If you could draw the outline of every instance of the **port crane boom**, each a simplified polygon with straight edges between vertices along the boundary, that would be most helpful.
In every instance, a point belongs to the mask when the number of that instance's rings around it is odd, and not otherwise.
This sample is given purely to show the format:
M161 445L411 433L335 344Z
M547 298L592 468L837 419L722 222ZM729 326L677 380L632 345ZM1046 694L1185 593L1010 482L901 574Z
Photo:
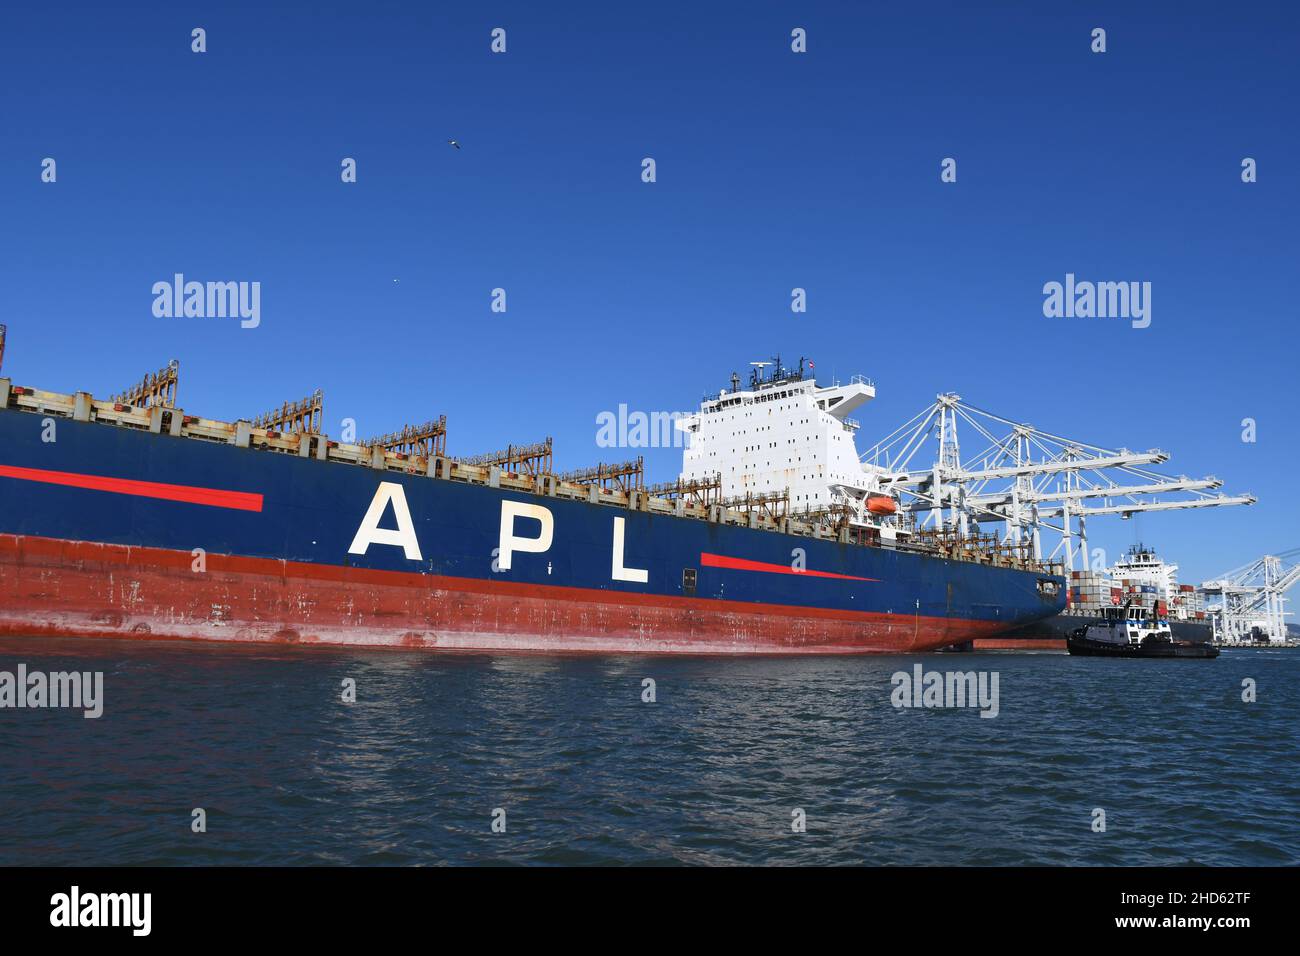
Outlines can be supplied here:
M1212 476L1197 478L1168 476L1146 467L1166 462L1170 455L1162 450L1113 449L1060 436L970 405L954 393L943 393L933 403L861 455L863 469L878 475L881 485L898 493L903 511L919 517L919 526L965 534L978 530L980 519L1005 522L1007 538L1014 542L1032 541L1034 558L1042 559L1041 533L1046 528L1062 535L1052 557L1062 552L1067 570L1075 570L1075 553L1087 557L1087 517L1253 504L1254 496L1215 494L1223 482ZM978 453L963 455L958 431L975 436Z
M1181 479L1177 481L1139 485L1088 488L1084 488L1041 495L1033 492L1025 492L1020 495L1021 501L1051 500L1058 501L1075 501L1088 498L1107 497L1122 494L1126 495L1151 494L1182 490L1197 490L1216 489L1222 486L1222 482L1215 478L1198 480ZM1010 492L982 495L973 499L976 503L987 506L1010 503L1012 496Z
M1300 580L1300 547L1272 555L1266 555L1204 583L1199 589L1213 625L1216 640L1231 642L1249 642L1258 637L1273 643L1282 643L1288 639L1286 617L1291 613L1285 610L1286 592Z
M1071 513L1077 516L1104 515L1119 515L1127 517L1134 513L1194 509L1199 508L1253 504L1257 500L1251 495L1230 496L1219 496L1172 502L1143 502L1092 508L1088 507L1071 509ZM1039 512L1043 515L1056 517L1063 514L1064 509L1057 508Z
M1153 450L1146 453L1123 452L1105 457L1080 458L1067 461L1054 461L1019 464L1015 466L974 470L950 469L943 476L950 480L964 482L1036 475L1047 475L1084 468L1113 468L1139 464L1158 463L1168 460L1168 454L1162 451ZM896 485L923 485L933 480L933 471L909 473L891 481Z

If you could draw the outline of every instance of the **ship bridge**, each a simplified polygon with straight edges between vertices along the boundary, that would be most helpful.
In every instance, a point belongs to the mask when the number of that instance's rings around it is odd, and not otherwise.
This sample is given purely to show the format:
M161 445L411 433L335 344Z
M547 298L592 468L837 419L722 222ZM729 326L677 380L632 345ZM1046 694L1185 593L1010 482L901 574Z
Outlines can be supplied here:
M819 385L811 375L812 365L801 358L798 368L786 368L778 357L769 362L754 362L747 388L742 388L738 372L731 375L731 388L704 398L697 413L680 419L677 426L691 434L680 477L682 481L720 480L723 498L788 496L788 508L794 512L823 510L864 495L875 484L860 466L854 438L859 423L850 415L876 396L874 384L859 375L846 384Z
M849 424L856 429L858 422L848 416L860 407L875 397L875 385L863 376L854 376L848 385L835 385L817 389L816 398L818 406L831 415Z

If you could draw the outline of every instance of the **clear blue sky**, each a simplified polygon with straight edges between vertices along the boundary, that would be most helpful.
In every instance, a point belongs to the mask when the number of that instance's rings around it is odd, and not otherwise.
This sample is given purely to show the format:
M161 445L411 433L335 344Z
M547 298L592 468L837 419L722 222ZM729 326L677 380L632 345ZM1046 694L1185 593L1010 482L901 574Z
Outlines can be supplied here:
M1097 444L1170 450L1169 471L1222 476L1227 490L1257 493L1256 507L1092 522L1092 543L1119 550L1140 534L1196 579L1270 551L1300 545L1295 377L1300 16L1293 3L1122 3L377 3L175 3L7 5L0 17L1 320L11 329L5 372L24 385L108 394L175 356L182 361L181 403L188 412L232 419L324 387L328 432L352 416L364 436L446 412L452 453L469 454L553 434L560 468L618 455L595 447L595 414L606 409L690 409L734 370L773 353L814 358L818 373L872 376L880 397L861 414L863 447L949 389L988 409ZM262 326L242 331L234 320L154 318L150 286L178 271L193 279L261 281ZM1151 281L1153 322L1145 331L1118 320L1044 318L1041 287L1070 271L1086 279ZM649 452L654 478L674 477L679 453ZM790 289L808 289L808 313L790 313ZM340 183L342 157L358 160L359 183ZM790 52L791 28L807 28L809 53ZM489 31L506 28L508 53L491 55ZM958 183L939 182L942 158L958 160ZM1107 29L1108 53L1090 53L1090 30ZM492 288L507 289L508 313L489 312ZM40 183L42 158L57 159L58 183ZM189 51L193 27L207 29L208 53ZM1240 161L1258 160L1259 182L1241 183ZM1258 420L1258 443L1239 440L1245 416ZM657 160L657 183L640 182L645 156Z

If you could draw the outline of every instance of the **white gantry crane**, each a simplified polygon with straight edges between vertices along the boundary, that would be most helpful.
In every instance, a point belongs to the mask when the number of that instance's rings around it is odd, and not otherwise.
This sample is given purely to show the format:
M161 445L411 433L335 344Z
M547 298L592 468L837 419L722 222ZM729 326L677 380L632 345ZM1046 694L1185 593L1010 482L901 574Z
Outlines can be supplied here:
M1254 496L1213 493L1223 484L1218 478L1171 477L1145 467L1165 462L1169 456L1159 449L1142 452L1111 449L1058 436L966 404L955 393L937 395L936 402L867 450L861 457L864 469L876 473L885 488L898 492L902 508L919 519L917 527L969 534L984 520L1005 523L1006 536L1016 543L1031 542L1034 558L1043 559L1042 531L1059 532L1060 541L1048 557L1063 561L1067 570L1074 570L1076 553L1087 569L1087 518L1113 514L1127 518L1138 512L1254 504ZM968 448L978 448L974 454L963 454L959 431Z
M1198 589L1206 603L1206 609L1213 626L1216 641L1232 643L1253 643L1264 639L1271 643L1285 643L1288 637L1286 623L1285 592L1300 579L1300 548L1273 555L1267 555L1206 582Z

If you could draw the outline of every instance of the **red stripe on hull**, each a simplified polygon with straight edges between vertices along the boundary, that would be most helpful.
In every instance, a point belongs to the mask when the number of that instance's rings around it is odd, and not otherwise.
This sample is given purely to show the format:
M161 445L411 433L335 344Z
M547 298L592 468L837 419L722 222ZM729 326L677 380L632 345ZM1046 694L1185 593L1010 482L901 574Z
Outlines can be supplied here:
M0 465L0 477L127 495L160 499L247 511L261 512L263 507L263 494L117 478L95 475Z
M780 654L891 653L927 650L1003 630L1000 623L671 597L605 590L519 584L208 554L205 573L191 571L193 558L188 552L0 535L0 634L86 636L474 650Z
M797 570L790 566L708 553L704 552L700 556L700 562L702 566L790 575L871 582L876 582L878 579L814 570Z

